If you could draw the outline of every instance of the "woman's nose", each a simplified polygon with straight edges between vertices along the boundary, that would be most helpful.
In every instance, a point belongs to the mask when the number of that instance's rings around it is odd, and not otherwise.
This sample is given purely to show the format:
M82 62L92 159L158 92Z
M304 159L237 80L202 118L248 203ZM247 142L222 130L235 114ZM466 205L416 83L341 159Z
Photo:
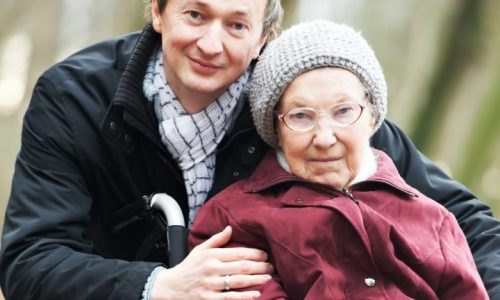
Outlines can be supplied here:
M204 54L209 55L215 55L220 54L223 50L223 43L222 39L223 31L222 33L223 28L217 21L208 25L207 30L204 31L202 35L197 42L197 46Z
M335 134L335 128L332 123L328 118L319 118L315 128L312 129L314 134L313 139L313 145L318 147L325 148L329 148L337 142L337 138Z

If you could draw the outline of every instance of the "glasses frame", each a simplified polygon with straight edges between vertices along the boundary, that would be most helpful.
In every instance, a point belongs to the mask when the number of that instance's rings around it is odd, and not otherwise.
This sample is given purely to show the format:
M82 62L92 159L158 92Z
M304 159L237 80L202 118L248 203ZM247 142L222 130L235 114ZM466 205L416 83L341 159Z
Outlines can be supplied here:
M325 113L319 113L312 108L308 107L301 107L299 108L295 108L286 112L282 114L277 113L278 119L288 128L293 131L302 132L306 132L311 130L315 128L317 124L320 117L328 115ZM303 108L312 110L316 113L316 117L313 125L309 128L303 130L291 128L285 121L284 118L287 114L295 110L300 109L305 109ZM335 119L331 118L330 119L336 126L340 127L344 127L349 126L357 122L361 117L366 106L356 103L350 101L346 101L331 106L326 110L328 111L337 106L342 105L347 103L356 105L360 107L360 112L358 116L352 121L348 123L338 123Z

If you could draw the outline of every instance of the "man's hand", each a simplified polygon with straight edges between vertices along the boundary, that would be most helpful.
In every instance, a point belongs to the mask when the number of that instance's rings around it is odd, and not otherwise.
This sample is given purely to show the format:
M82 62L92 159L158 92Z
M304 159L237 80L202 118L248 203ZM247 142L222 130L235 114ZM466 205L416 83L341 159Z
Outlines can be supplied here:
M267 261L267 254L260 250L248 248L220 248L230 241L232 231L231 227L226 227L223 231L214 235L209 239L194 248L181 263L173 268L160 271L153 285L151 299L156 300L191 299L254 299L260 296L260 291L230 291L234 289L239 289L262 285L271 278L270 274L274 269Z

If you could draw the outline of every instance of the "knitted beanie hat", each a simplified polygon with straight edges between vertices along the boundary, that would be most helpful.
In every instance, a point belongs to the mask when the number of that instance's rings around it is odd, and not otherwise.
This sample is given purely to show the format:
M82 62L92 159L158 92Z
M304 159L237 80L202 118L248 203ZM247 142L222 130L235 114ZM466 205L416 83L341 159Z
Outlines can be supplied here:
M259 58L253 73L249 97L253 118L258 132L264 141L273 147L278 148L278 141L274 126L274 109L282 94L290 83L300 74L313 69L323 67L337 67L349 70L359 78L369 93L375 119L374 132L378 129L386 115L387 107L387 87L382 69L373 51L364 38L349 26L338 24L328 21L310 21L293 26L286 30L277 38L268 44Z

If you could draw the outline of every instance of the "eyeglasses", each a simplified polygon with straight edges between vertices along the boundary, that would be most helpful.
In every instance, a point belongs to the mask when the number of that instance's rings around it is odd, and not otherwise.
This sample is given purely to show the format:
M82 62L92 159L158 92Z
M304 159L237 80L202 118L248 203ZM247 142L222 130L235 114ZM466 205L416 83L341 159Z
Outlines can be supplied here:
M278 118L290 129L296 131L305 132L313 129L316 125L320 116L324 116L325 115L338 126L343 127L353 124L359 119L365 107L359 104L351 102L344 102L335 105L327 109L327 112L321 114L309 107L297 108L289 111L283 114L278 114Z

